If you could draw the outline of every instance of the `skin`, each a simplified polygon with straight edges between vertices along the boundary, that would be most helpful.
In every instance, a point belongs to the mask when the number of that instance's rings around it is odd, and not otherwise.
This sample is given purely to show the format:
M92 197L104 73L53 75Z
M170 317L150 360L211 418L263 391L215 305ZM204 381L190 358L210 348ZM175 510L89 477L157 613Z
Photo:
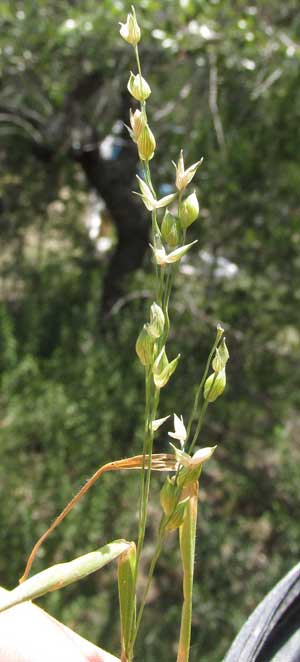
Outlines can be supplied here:
M118 658L104 651L80 636L32 603L28 602L12 608L0 614L0 662L52 662L56 660L62 662L120 662ZM0 597L6 590L0 588Z

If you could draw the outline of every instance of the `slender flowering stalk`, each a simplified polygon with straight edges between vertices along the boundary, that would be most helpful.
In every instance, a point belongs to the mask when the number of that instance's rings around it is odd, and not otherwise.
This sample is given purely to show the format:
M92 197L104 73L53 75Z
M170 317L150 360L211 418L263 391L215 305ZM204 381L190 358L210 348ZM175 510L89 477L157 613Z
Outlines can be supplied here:
M195 395L190 417L186 426L183 415L174 414L174 430L169 432L171 453L153 453L154 436L159 428L165 424L171 415L159 416L158 411L161 390L167 386L177 369L180 355L175 356L168 348L170 326L169 305L173 284L180 264L198 240L187 242L186 235L200 213L196 191L186 192L202 163L202 159L186 168L182 149L177 162L173 193L160 198L152 180L150 162L155 156L156 140L147 115L147 103L152 89L142 73L138 46L142 36L133 6L125 23L121 23L120 33L122 38L133 47L137 72L130 72L128 91L141 107L130 111L128 131L137 149L141 164L141 171L137 178L138 189L135 193L151 215L150 243L155 271L155 297L136 340L136 353L144 372L145 392L144 432L142 454L133 457L108 463L99 468L71 500L33 547L20 583L3 607L8 608L12 605L62 587L93 572L118 557L118 577L121 631L121 662L133 662L134 649L153 575L166 537L178 529L183 579L183 598L177 662L189 662L192 614L192 599L199 481L203 465L215 453L216 445L195 449L208 407L222 395L226 384L226 367L229 356L221 325L217 327L216 337ZM118 539L96 551L67 563L47 569L31 579L27 579L33 562L42 544L98 479L107 471L124 470L140 470L140 490L137 544ZM137 585L146 528L152 471L166 472L168 476L160 492L161 519L158 527L156 544L141 600L137 601Z
M142 75L138 46L137 42L132 44L134 48L137 67L137 75L131 73L127 89L133 97L140 102L140 110L130 111L131 137L136 144L142 167L143 177L137 176L140 192L136 193L152 216L152 235L150 244L155 264L157 301L153 305L161 312L154 325L152 320L145 323L137 341L136 350L145 371L145 430L143 454L152 454L153 436L156 429L155 419L159 401L160 390L165 387L177 368L179 356L171 361L168 360L166 350L170 327L169 312L169 301L177 266L184 256L197 241L186 243L186 231L195 221L199 215L199 204L195 190L183 199L186 189L193 179L203 159L186 168L182 149L176 168L175 192L160 199L153 185L149 163L155 155L156 143L147 115L147 102L152 88ZM132 603L132 640L128 652L128 662L133 659L133 650L153 572L162 547L164 537L167 532L183 523L186 504L180 497L188 473L197 474L197 453L191 456L184 452L184 446L188 441L195 418L199 416L196 430L190 446L192 450L198 437L208 404L218 397L224 389L225 367L207 380L207 375L212 358L221 336L218 329L217 339L212 351L203 377L197 390L193 410L186 430L182 418L174 416L175 431L169 434L180 443L182 451L174 449L177 462L177 471L174 485L165 484L170 497L170 490L174 490L174 511L168 523L163 519L159 529L157 545L149 570L149 574L141 606L138 613L136 627L133 626L135 604ZM140 559L145 534L151 470L149 465L148 470L144 469L141 476L138 540L135 575L135 586L137 583ZM185 598L182 619L181 640L185 642L185 659L188 660L190 633L192 580L190 581L188 603ZM180 540L181 550L185 549L184 536L194 536L195 518L191 534L191 525L183 527ZM176 206L177 210L165 211L162 219L159 215L160 210L170 205ZM131 18L127 18L127 24L136 24L135 12L133 7ZM203 449L202 457L209 458L214 449ZM204 398L204 407L198 412L200 393ZM182 551L185 577L187 572L184 555Z

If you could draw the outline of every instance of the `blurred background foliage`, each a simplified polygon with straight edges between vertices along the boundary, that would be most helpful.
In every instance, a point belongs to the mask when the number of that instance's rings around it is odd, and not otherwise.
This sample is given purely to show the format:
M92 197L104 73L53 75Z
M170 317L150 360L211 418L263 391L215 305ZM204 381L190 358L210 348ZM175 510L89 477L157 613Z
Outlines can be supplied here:
M219 320L223 322L231 355L226 394L209 410L201 441L205 445L219 443L218 451L203 473L197 556L192 661L219 662L251 610L280 577L299 560L300 351L300 163L299 7L297 2L221 0L144 0L135 6L143 29L141 52L145 75L153 90L149 105L152 125L158 144L152 175L163 193L174 180L171 163L183 146L188 164L204 155L205 161L195 180L201 203L201 216L191 232L200 242L182 264L175 287L172 305L171 353L182 352L182 362L162 398L161 415L174 411L188 417L194 386L198 381ZM136 156L122 123L128 122L129 100L125 90L129 71L134 65L132 51L118 36L118 22L124 20L130 4L121 0L0 1L0 161L0 252L1 488L0 583L9 588L16 584L32 545L78 488L101 463L139 452L142 435L142 371L134 355L135 340L152 298L152 281L148 242L148 221L140 203L130 192L135 188ZM36 570L88 551L116 537L136 537L138 481L136 475L106 475L46 543L35 565ZM73 628L112 651L118 652L117 592L114 568L44 599L43 605ZM176 540L171 536L157 570L137 654L148 662L174 659L179 623L180 573ZM144 564L152 551L158 512L157 499L161 479L155 477ZM158 437L156 450L167 448L166 432Z

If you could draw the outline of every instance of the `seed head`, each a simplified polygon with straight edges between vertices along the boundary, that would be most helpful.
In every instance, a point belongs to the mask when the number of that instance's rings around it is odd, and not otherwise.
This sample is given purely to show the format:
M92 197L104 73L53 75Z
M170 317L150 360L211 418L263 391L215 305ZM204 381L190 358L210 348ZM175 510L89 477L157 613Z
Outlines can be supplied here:
M150 311L150 322L147 327L148 333L155 339L159 338L162 334L164 329L165 317L162 308L158 304L154 302L151 306Z
M180 527L184 520L187 505L190 500L190 496L178 503L174 512L167 524L165 528L169 532L177 529Z
M171 253L167 254L164 247L160 247L156 248L151 245L154 255L155 260L158 265L163 267L167 265L167 264L171 264L180 261L184 254L189 250L191 246L198 242L196 240L188 244L180 247L172 251Z
M225 388L226 384L226 376L225 367L219 372L215 372L210 375L206 381L204 387L204 399L211 403L215 401L223 392Z
M170 213L167 208L164 216L161 227L161 231L162 237L171 248L175 248L175 246L179 244L180 240L180 230L178 220L174 215Z
M141 36L141 31L136 18L134 7L132 7L132 12L127 15L126 23L120 23L121 28L120 29L120 34L125 41L135 47L139 43Z
M187 197L183 202L180 207L180 211L179 215L180 221L182 228L187 229L197 218L199 214L199 205L195 191Z
M136 109L134 113L131 108L130 111L130 123L132 130L132 137L135 143L138 139L143 128L145 124L145 121L141 112L139 109Z
M147 326L145 323L137 339L135 349L136 347L136 352L143 366L147 366L152 364L153 360L153 338L149 334L147 330Z
M127 87L131 95L137 100L141 102L145 101L149 97L151 93L150 87L145 79L139 74L135 75L131 72Z
M195 469L200 467L206 461L210 459L215 450L217 446L209 447L202 448L197 451L191 456L187 453L179 449L170 443L175 452L176 459L179 466L191 471Z
M155 361L153 367L153 379L156 387L159 389L163 388L168 382L171 376L175 371L179 361L180 355L179 355L169 363L165 350L164 346Z
M152 421L152 425L151 425L153 433L157 431L161 426L170 416L169 414L168 416L158 419Z
M186 171L185 169L183 155L183 151L181 150L177 166L174 162L173 164L176 170L176 186L179 191L183 191L193 178L197 170L203 162L203 158L189 167Z
M142 161L147 161L152 160L156 146L155 138L147 123L140 132L137 142L139 157Z
M167 478L160 492L160 503L165 514L170 515L176 506L176 502L177 492L175 483L169 478Z
M219 372L224 369L226 365L229 358L229 353L226 345L225 338L224 338L220 345L216 350L215 356L212 362L212 367L215 372Z
M182 447L183 447L187 437L187 433L183 420L182 415L180 419L174 412L174 432L168 432L169 436L179 441L181 446Z
M166 206L173 201L177 194L171 194L164 197L158 200L155 198L150 188L144 180L137 175L138 182L141 193L135 193L142 198L144 204L149 211L153 211L155 209L162 208Z

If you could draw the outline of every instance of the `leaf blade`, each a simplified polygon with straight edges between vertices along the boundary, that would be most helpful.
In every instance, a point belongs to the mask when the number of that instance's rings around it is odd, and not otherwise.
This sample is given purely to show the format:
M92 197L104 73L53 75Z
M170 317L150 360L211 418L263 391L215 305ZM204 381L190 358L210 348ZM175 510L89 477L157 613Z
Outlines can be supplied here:
M130 543L125 540L121 539L112 542L93 552L86 554L68 562L54 565L28 579L24 582L8 593L4 600L0 601L0 612L4 611L9 608L26 601L35 599L47 593L64 587L98 570L115 559L127 550Z

